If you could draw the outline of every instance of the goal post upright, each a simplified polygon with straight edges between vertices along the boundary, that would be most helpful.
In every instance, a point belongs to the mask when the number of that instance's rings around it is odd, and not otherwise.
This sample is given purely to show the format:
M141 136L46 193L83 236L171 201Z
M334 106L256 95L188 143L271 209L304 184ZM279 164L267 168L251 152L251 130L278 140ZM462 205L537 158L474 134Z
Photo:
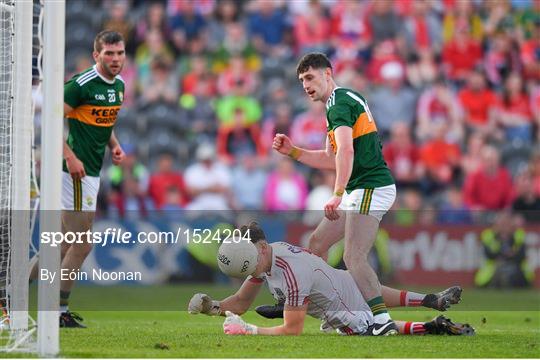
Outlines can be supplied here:
M47 231L61 231L61 185L63 133L63 89L64 67L65 27L65 0L44 1L43 56L43 116L41 140L42 145L41 188L40 232ZM38 354L43 357L49 357L59 355L59 297L60 283L59 279L60 259L60 247L54 247L49 244L40 244L39 267L51 271L56 271L57 276L52 284L42 281L38 281Z
M28 291L30 231L30 199L32 131L33 122L32 115L32 49L33 27L33 4L29 1L16 1L15 6L15 38L13 89L13 135L12 182L16 186L12 186L12 213L10 273L10 306L12 310L10 316L10 326L13 331L24 331L28 329Z

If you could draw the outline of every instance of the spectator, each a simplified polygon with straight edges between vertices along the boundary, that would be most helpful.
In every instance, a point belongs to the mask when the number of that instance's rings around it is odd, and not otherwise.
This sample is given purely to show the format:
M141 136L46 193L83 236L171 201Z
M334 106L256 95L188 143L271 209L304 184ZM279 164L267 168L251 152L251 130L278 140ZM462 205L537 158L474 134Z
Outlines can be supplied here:
M525 91L521 77L516 73L511 73L505 81L502 100L497 108L496 117L497 121L503 128L505 132L505 136L507 141L519 140L523 142L528 143L532 141L533 129L533 119L529 99Z
M394 1L390 0L386 1L374 1L372 5L372 11L368 18L369 27L371 30L374 45L386 40L391 40L393 41L399 38L403 33L403 21L393 10Z
M229 63L228 68L219 75L217 85L219 94L222 96L226 96L234 92L238 92L243 95L245 95L253 93L257 85L257 78L256 73L247 69L244 58L241 55L237 54L231 57Z
M374 84L378 85L384 83L385 79L383 73L383 68L388 68L384 65L391 64L397 64L403 67L405 65L398 53L397 44L393 41L388 40L378 44L374 46L372 56L367 68L367 74L369 78Z
M390 130L396 121L402 121L411 127L415 117L416 101L416 95L414 91L404 85L404 68L399 62L391 62L384 65L381 69L382 77L384 80L383 85L373 91L368 100L371 110L377 124L378 130L383 137L388 136Z
M535 85L530 87L530 95L531 111L533 116L534 122L536 125L536 134L535 138L537 141L540 140L540 81Z
M292 41L289 37L289 27L286 14L283 9L277 7L276 2L263 0L255 0L251 3L253 7L247 16L247 20L248 28L252 43L260 54L267 57L282 59L288 58L291 54L288 44Z
M446 11L444 15L442 28L443 32L443 42L446 43L452 40L458 29L462 29L466 27L470 29L471 38L479 43L482 41L483 31L483 25L482 20L478 14L474 12L473 4L471 0L459 0L454 3L454 8L449 11Z
M261 144L265 151L270 151L274 137L276 133L280 133L292 136L290 131L292 122L292 111L291 107L288 103L284 102L277 105L273 108L273 114L271 115L263 121L262 130Z
M232 0L223 0L216 3L215 10L207 25L208 31L208 47L210 51L215 51L224 43L226 31L228 25L238 22L240 19L240 15L239 2Z
M410 188L400 193L397 199L395 213L395 220L396 224L403 226L409 226L416 225L421 217L422 217L421 212L428 211L423 208L423 204L422 197L421 193L414 189Z
M418 188L424 172L424 168L420 158L420 152L418 148L412 140L409 127L404 122L397 122L392 126L390 141L385 144L383 148L384 158L392 172L393 177L396 181L397 188Z
M308 190L304 176L295 169L294 164L291 159L285 157L280 158L276 169L269 175L265 190L264 199L265 209L271 211L304 210L306 201Z
M223 42L213 55L213 61L212 68L214 72L219 73L225 70L229 65L230 58L233 56L242 56L245 61L245 65L248 70L253 71L259 70L261 66L261 61L260 56L250 41L243 23L239 22L234 22L226 25Z
M229 210L231 199L231 174L229 168L217 161L215 148L211 145L207 143L203 143L196 149L196 162L191 165L186 169L185 176L186 185L193 201L185 208L189 210Z
M495 92L494 92L486 86L486 80L484 74L480 71L473 71L468 76L465 87L461 89L458 95L461 107L463 108L464 123L468 130L481 133L485 137L498 138L494 114L495 108L498 103L498 98Z
M481 235L481 239L484 251L485 259L484 263L477 272L475 276L475 284L480 287L512 288L517 287L525 287L530 285L534 279L534 272L530 269L526 259L526 254L525 231L519 227L517 217L508 211L504 211L499 214L492 228L485 229Z
M298 53L302 54L315 51L324 52L328 49L330 31L336 27L330 26L330 22L325 13L325 9L324 8L319 0L310 0L306 10L298 14L294 15L293 30L296 45L298 48Z
M303 220L304 224L315 226L324 218L324 207L333 193L333 189L335 182L335 173L331 171L318 170L311 176L313 189L309 193L306 200L306 210L304 213Z
M260 164L256 156L245 154L239 158L237 165L232 169L232 192L234 195L234 199L235 209L240 210L261 210L263 207L263 196L268 174L266 172Z
M147 80L141 82L141 97L144 104L156 103L161 102L172 104L177 104L179 94L178 83L178 79L174 76L175 72L171 69L171 65L167 59L157 56L152 61L150 75Z
M492 84L498 88L502 86L505 78L510 74L514 72L520 72L520 60L515 41L506 32L499 32L493 36L490 48L484 58L484 65L488 79Z
M217 88L211 73L210 74L207 58L203 56L196 55L191 58L189 70L183 77L182 82L182 94L194 94L198 85L201 81L206 81L205 85L209 86L208 96L214 96L217 92Z
M232 162L235 156L245 153L256 153L262 156L265 152L262 146L260 135L260 127L259 123L262 115L261 106L255 98L245 95L243 84L241 81L233 84L232 94L221 99L217 102L216 109L216 113L219 121L217 145L219 154L225 162Z
M426 177L423 184L425 193L429 194L436 190L448 186L452 181L456 179L461 158L461 153L459 148L455 143L447 141L446 136L448 129L448 124L441 122L434 123L433 133L433 137L426 142L420 149L421 160L426 169Z
M331 42L334 53L334 64L337 71L345 64L352 64L357 65L369 59L372 40L371 32L367 22L367 9L368 5L366 2L350 1L339 1L333 9L333 14L331 20L330 27L326 34L331 36Z
M299 147L310 150L315 150L319 149L324 145L327 134L325 106L322 102L317 102L309 101L307 110L299 114L294 119L290 131L291 140Z
M203 37L206 29L206 21L201 14L196 11L195 5L193 0L184 0L178 3L181 5L180 11L171 18L172 40L175 47L178 52L185 52L189 47L189 43L194 39L199 39Z
M152 62L156 57L160 57L162 60L172 64L173 62L173 53L163 37L162 33L157 30L151 30L146 35L145 42L138 46L135 57L135 61L138 71L137 75L140 88L144 84L148 83L151 71L151 66Z
M147 34L154 31L159 33L164 39L168 40L171 34L169 25L166 18L165 13L165 9L162 2L155 1L150 3L145 13L145 16L137 23L136 28L136 43L139 44L147 39Z
M483 54L480 42L471 36L471 30L467 24L459 24L455 31L454 36L451 40L444 44L442 51L442 55L443 69L446 77L459 85L465 82L470 72L482 63L482 58Z
M149 181L149 175L145 166L137 160L135 146L127 144L123 147L126 156L123 162L119 165L113 165L107 170L108 179L110 186L109 199L109 203L116 208L121 218L125 217L127 211L139 210L144 217L146 210L145 198Z
M195 87L192 89L193 93L188 92L181 95L179 102L180 106L184 112L185 118L189 119L190 129L192 133L196 135L203 134L214 137L217 131L217 125L214 106L215 84L214 77L210 74L202 74L191 84Z
M129 2L126 0L116 0L110 4L110 8L106 12L106 17L102 23L101 28L119 32L123 37L125 44L126 52L132 56L134 54L135 46L134 38L135 32L135 26L129 18L128 13L130 10Z
M437 222L440 224L449 224L460 225L472 223L472 215L469 209L464 203L461 189L459 187L452 185L446 190L441 204L438 209Z
M512 205L512 208L515 213L521 215L527 223L536 223L540 222L540 196L535 193L533 178L531 171L527 169L517 176L516 181L516 197Z
M259 124L249 122L245 109L238 107L235 111L232 122L221 123L218 129L217 145L219 158L226 164L233 164L240 156L251 155L257 155L264 156L266 153L261 136Z
M532 35L530 39L524 41L521 46L520 52L520 56L522 64L523 64L524 76L526 80L533 80L540 81L540 18L537 14L537 17L532 28ZM537 0L536 3L540 4Z
M405 19L404 24L406 45L410 52L419 50L430 49L438 53L440 52L440 46L442 39L441 23L438 17L430 10L430 5L427 1L415 0L412 5L412 14Z
M466 151L462 157L461 164L461 169L465 177L477 171L480 167L482 163L482 150L485 145L485 139L484 135L480 132L474 132L468 137L467 142Z
M461 109L459 108L457 96L453 92L446 84L443 79L439 79L432 87L425 90L420 97L418 103L418 115L416 129L416 136L421 141L426 141L432 138L439 127L438 123L442 122L446 124L447 132L445 136L448 141L458 143L463 139L463 125L461 121Z
M175 171L173 167L174 163L173 158L170 154L164 153L157 160L156 170L150 177L148 189L148 193L156 209L161 209L167 203L167 193L171 192L171 188L175 188L180 198L179 203L183 208L189 201L189 196L184 179L180 172Z
M408 82L416 89L421 89L427 87L435 81L438 75L439 71L432 49L425 48L427 49L420 49L415 53L411 54L407 63L407 68L406 70Z
M482 166L475 172L470 174L465 178L464 189L464 199L466 204L473 210L499 210L507 208L511 204L513 195L512 191L513 187L512 180L509 171L500 164L500 155L496 148L490 145L486 145L482 150L481 155Z

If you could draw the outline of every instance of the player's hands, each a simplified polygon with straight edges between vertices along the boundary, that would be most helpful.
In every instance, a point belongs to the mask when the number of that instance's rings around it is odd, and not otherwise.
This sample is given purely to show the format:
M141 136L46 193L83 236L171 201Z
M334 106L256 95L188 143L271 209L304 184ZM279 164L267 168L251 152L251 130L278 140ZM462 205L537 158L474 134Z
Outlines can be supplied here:
M74 155L65 159L66 161L66 166L73 180L79 180L86 176L86 174L83 163Z
M220 315L221 312L219 302L214 300L209 296L205 294L201 293L196 293L191 299L188 306L188 312L191 314L195 314L202 313L208 315Z
M114 165L118 165L123 161L125 157L125 153L120 145L115 145L115 146L111 148L112 162Z
M340 216L338 212L338 208L341 203L342 199L342 197L341 196L333 195L331 199L327 202L324 208L325 212L325 217L332 221L339 219Z
M239 316L229 311L226 311L226 318L223 325L224 333L228 335L252 335L257 334L257 327L253 325L247 323Z
M292 149L293 149L293 145L292 142L289 137L284 134L277 133L274 138L273 141L272 148L280 153L284 155L289 155Z

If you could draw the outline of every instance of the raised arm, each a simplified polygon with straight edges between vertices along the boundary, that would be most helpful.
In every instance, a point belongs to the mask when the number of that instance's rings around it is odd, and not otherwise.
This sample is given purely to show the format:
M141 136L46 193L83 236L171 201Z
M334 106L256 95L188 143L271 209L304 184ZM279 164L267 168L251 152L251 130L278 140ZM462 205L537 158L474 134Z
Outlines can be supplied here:
M326 150L307 150L294 146L289 137L283 134L275 134L272 148L284 155L290 156L290 157L313 168L322 169L328 169L332 170L335 169L335 157L328 139L327 137Z

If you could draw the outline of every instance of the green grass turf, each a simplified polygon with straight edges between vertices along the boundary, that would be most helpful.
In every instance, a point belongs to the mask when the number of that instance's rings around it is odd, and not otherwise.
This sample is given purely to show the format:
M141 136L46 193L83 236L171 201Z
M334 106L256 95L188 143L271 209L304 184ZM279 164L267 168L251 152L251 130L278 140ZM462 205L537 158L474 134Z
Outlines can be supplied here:
M482 291L465 289L462 303L445 313L455 321L467 322L475 327L477 334L472 337L426 336L400 336L388 338L346 337L335 334L323 334L319 332L320 321L310 318L306 322L304 334L298 337L240 336L233 337L224 335L222 331L223 318L188 314L185 310L192 294L200 290L218 299L230 293L231 288L215 286L205 284L157 287L100 287L78 286L73 293L70 308L84 316L88 329L61 329L61 357L174 357L197 358L377 358L385 357L400 358L410 357L443 358L449 357L468 358L478 357L499 358L521 357L540 358L540 321L539 294L533 291ZM433 318L438 312L425 309L402 310L391 312L393 319L423 321ZM281 320L266 320L251 311L243 316L245 320L260 326L271 326L280 324ZM255 304L274 303L266 293L257 299ZM99 309L110 311L95 311Z

